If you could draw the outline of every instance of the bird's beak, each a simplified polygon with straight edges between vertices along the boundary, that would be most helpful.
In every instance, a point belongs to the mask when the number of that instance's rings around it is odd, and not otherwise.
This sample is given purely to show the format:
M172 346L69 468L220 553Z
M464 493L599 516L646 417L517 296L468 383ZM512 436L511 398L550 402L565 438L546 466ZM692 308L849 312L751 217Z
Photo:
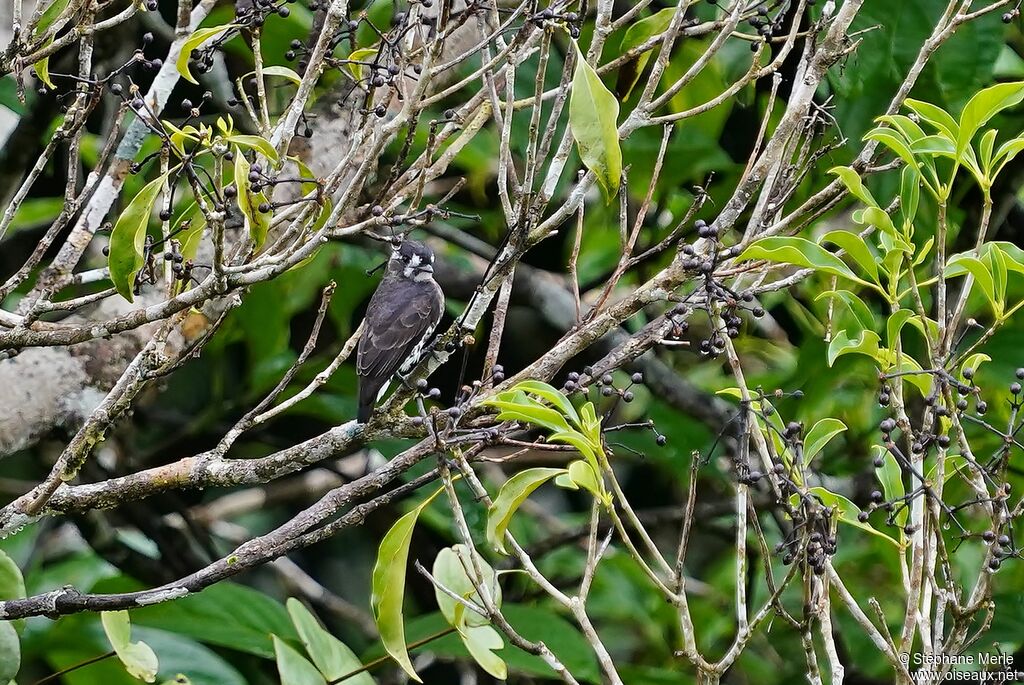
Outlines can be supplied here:
M420 272L421 271L427 273L433 273L433 266L430 264L424 264L419 267Z

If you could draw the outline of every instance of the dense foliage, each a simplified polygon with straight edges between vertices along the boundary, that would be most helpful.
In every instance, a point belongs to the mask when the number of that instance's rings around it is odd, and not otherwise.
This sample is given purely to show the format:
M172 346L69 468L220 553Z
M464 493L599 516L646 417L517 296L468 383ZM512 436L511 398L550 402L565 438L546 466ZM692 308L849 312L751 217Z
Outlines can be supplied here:
M253 684L492 683L903 683L956 669L1024 670L1024 579L1019 536L1024 366L1024 197L1024 38L1016 0L832 0L528 1L14 0L0 14L0 404L0 682ZM436 340L368 424L357 424L355 348L378 268L405 234L431 245L447 306Z

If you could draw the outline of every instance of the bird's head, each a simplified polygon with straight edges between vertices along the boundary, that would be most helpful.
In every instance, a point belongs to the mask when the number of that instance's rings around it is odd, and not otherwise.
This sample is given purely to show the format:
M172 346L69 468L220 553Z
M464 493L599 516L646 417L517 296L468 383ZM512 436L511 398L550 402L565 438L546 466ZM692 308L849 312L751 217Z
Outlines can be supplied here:
M434 256L430 248L424 244L413 240L405 240L394 249L388 264L389 271L399 277L419 281L426 280L432 277L433 270Z

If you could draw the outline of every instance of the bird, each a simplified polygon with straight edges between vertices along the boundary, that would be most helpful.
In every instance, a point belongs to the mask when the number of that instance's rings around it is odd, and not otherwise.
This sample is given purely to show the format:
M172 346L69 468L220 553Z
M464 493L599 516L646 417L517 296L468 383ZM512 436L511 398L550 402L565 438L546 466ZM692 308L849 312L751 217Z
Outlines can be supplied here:
M375 404L383 395L396 373L404 375L414 368L426 344L441 318L445 301L443 291L433 277L434 254L427 245L407 238L395 247L387 264L386 272L369 302L358 347L356 364L359 383L357 423L365 423L370 419Z

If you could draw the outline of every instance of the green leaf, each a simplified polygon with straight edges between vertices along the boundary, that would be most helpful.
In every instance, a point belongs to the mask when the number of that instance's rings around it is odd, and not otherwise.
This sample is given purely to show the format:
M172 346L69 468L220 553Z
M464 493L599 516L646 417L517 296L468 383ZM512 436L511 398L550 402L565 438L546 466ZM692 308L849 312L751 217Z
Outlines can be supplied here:
M540 381L526 380L516 384L510 391L520 391L536 395L546 400L564 415L572 420L577 426L581 426L580 416L570 400L560 391L548 384Z
M169 176L165 173L145 186L131 201L119 217L110 235L108 262L111 280L117 292L130 302L133 302L136 276L145 264L144 247L147 227L156 201Z
M7 621L0 621L0 682L12 682L19 672L21 664L21 651L18 633L12 623Z
M991 357L989 355L982 353L974 353L961 364L959 377L961 381L966 383L966 379L963 374L965 369L969 369L975 373L982 363L991 361Z
M574 446L586 459L592 465L597 467L598 463L597 458L597 450L601 448L595 445L584 435L576 431L556 431L547 436L547 442L558 442L568 444Z
M263 72L264 76L275 76L285 78L299 86L302 80L301 76L293 70L287 67L278 65L268 66L263 68Z
M565 468L538 468L525 469L514 475L505 482L489 508L487 521L486 534L489 544L497 551L503 554L508 554L504 544L505 533L515 512L531 493L544 483L560 474L567 473Z
M864 329L856 339L850 339L845 331L840 331L830 343L827 355L828 366L833 366L837 358L844 355L857 353L862 354L878 359L880 337L873 331Z
M270 637L272 633L287 639L297 638L285 607L267 595L249 587L229 582L220 582L206 589L200 594L192 594L177 600L132 610L132 618L136 625L158 628L189 637L202 642L269 659L275 655ZM119 588L108 588L113 591L124 591Z
M177 228L182 229L173 237L179 241L181 254L186 260L196 258L207 223L206 218L198 204L194 202L179 218ZM181 227L187 220L188 226L183 228Z
M620 55L638 47L652 38L664 32L668 27L676 10L674 7L667 7L652 15L633 23L626 31L620 44ZM628 99L654 51L654 47L638 55L620 69L617 90L622 101Z
M919 206L920 199L921 179L920 174L906 166L901 172L900 205L899 209L905 234L910 234Z
M950 114L941 108L930 103L908 98L905 102L906 106L914 112L923 120L952 140L957 140L960 126Z
M55 90L55 85L52 80L49 73L49 63L50 57L48 56L32 65L39 79L39 80L47 86L50 90ZM47 47L52 43L52 39L43 46Z
M619 108L618 100L604 85L596 71L588 63L576 44L577 54L569 105L569 126L584 164L595 175L608 202L618 191L622 167L622 156L617 128Z
M297 651L291 647L277 636L272 635L277 666L281 681L281 685L326 685L326 680L316 668Z
M506 680L508 672L507 663L493 651L504 648L504 642L495 629L488 625L470 627L460 634L464 643L471 655L481 668L489 674L500 680Z
M556 477L555 481L558 486L574 490L582 488L588 491L606 506L610 504L610 498L606 491L593 466L588 462L581 460L575 460L569 464L567 472Z
M251 184L248 178L251 166L249 162L238 147L235 147L234 179L237 190L236 201L245 218L250 235L257 250L263 245L270 227L271 217L270 213L260 212L258 208L262 204L268 202L267 198L263 192L253 193L251 189Z
M739 262L756 259L763 259L770 262L790 264L802 267L808 267L826 273L843 277L865 285L870 284L856 276L844 262L836 256L810 240L798 237L769 237L757 240L743 251L736 259Z
M257 151L276 165L278 162L278 156L277 152L271 143L260 136L252 135L235 134L227 137L226 140L230 143L244 148L257 150Z
M982 137L979 147L980 159L982 166L986 173L990 172L992 165L994 144L999 131L994 129L989 129Z
M849 231L835 230L827 233L821 238L821 242L831 242L845 251L856 263L862 271L866 275L875 283L879 283L879 275L877 265L877 258L872 253L863 239L857 234Z
M289 598L286 603L287 609L302 643L316 667L327 681L334 680L360 669L364 666L351 649L323 628L317 620L301 602L294 598ZM372 677L364 671L344 681L350 685L375 685Z
M371 63L375 59L378 52L377 48L360 48L351 52L348 58L347 68L358 82L366 78L365 74L370 68L366 63Z
M869 191L863 183L863 181L859 174L853 169L849 167L836 166L830 169L829 172L837 177L852 195L868 206L877 207L879 206Z
M857 223L875 226L884 232L890 235L896 235L897 231L889 215L883 210L877 207L869 207L854 213L854 219Z
M864 300L859 297L851 291L839 289L841 290L826 291L817 296L815 299L828 298L837 299L845 304L860 325L861 330L874 328L875 323L874 316Z
M22 573L16 562L2 550L0 550L0 600L17 599L26 597L26 588ZM24 629L25 619L20 619L11 622L19 633ZM0 678L0 683L4 679Z
M1003 110L1018 104L1024 99L1024 82L998 84L982 90L977 93L969 100L960 117L960 129L956 138L958 152L964 151L980 128L994 116Z
M852 502L848 499L823 487L811 487L808 492L817 497L825 506L833 508L840 521L861 529L879 537L899 547L900 543L888 535L879 531L870 525L859 521L858 516L861 510Z
M42 13L33 33L35 36L39 36L46 32L62 16L69 6L70 0L53 0Z
M817 454L823 449L828 442L838 434L847 430L847 426L840 420L833 418L825 418L816 422L807 434L804 441L803 462L805 466L809 465Z
M384 648L410 677L418 682L422 682L413 667L408 654L405 637L403 610L406 572L412 534L419 515L443 489L439 489L423 502L396 522L384 537L380 545L372 576L372 589L371 604Z
M146 682L154 682L158 671L158 660L152 649L144 642L130 642L131 626L128 611L117 611L101 612L101 622L104 630L117 656L125 667L129 674Z
M183 43L181 51L176 62L176 66L179 74L188 81L194 84L198 84L198 81L192 76L188 65L192 52L197 49L208 40L212 39L219 36L229 30L238 27L237 23L220 26L198 29Z
M501 608L502 594L497 574L480 554L463 544L441 549L435 560L432 571L433 577L440 585L477 606L484 607L485 605L476 588L478 584L485 588L494 607ZM463 631L467 627L474 627L489 624L488 617L459 603L451 596L435 586L435 596L441 611L451 626ZM478 569L482 577L477 578ZM473 578L479 582L474 584Z
M500 410L497 419L502 420L516 420L547 428L552 431L572 432L563 414L524 395L514 397L506 393L502 393L499 397L484 401L482 405L494 407ZM513 399L502 399L507 397L513 397Z
M897 154L905 163L909 168L918 169L918 163L908 143L900 133L885 127L879 127L870 131L865 137L865 139L878 141Z
M970 273L996 312L997 316L1001 315L1002 304L996 297L993 275L986 265L979 259L967 253L960 253L949 259L944 270L944 275L948 278L964 275Z
M906 309L898 309L889 316L886 329L888 348L895 350L902 329L906 323L918 317L913 311ZM921 325L919 320L915 322L919 327Z
M902 479L902 471L894 456L880 445L876 445L872 448L876 454L876 458L881 457L883 461L882 467L876 469L875 474L881 485L887 501L894 501L901 498L905 495L905 489ZM906 507L900 509L895 518L896 523L902 528L906 524L907 514Z

